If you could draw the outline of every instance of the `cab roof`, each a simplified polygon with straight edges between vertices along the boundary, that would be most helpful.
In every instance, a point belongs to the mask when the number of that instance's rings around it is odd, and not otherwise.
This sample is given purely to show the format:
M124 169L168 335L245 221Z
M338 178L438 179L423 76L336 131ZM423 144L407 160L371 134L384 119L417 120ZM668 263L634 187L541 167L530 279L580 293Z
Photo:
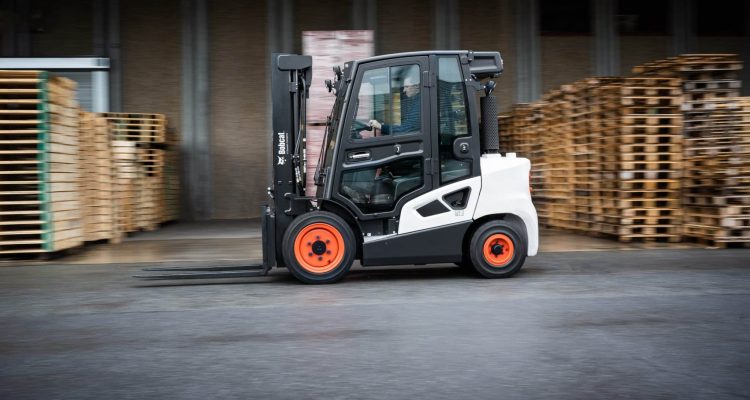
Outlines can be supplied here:
M380 55L354 61L350 61L351 67L356 67L356 65L371 62L389 60L398 58L422 56L441 55L453 55L458 56L463 64L468 64L472 75L473 75L479 80L486 78L493 78L499 76L503 71L503 61L499 52L493 51L448 50L433 50L429 51L408 52Z

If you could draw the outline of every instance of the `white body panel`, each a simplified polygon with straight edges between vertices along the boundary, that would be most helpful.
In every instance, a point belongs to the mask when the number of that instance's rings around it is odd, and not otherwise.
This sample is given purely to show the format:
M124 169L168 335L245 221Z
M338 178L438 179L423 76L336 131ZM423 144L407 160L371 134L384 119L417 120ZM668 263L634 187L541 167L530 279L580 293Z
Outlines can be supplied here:
M538 221L536 210L532 202L529 186L530 161L524 158L516 158L514 153L510 153L504 157L499 154L484 155L480 158L481 176L459 181L432 191L407 202L402 209L399 224L398 234L414 232L467 221L472 221L488 215L499 214L512 214L522 219L527 230L528 242L528 255L533 256L537 254L539 244ZM463 210L454 210L426 217L421 216L416 210L431 202L437 200L450 209L442 198L446 194L468 187L472 187L467 207ZM365 241L382 239L394 236L394 234L375 238L365 238Z
M514 214L522 219L526 227L528 238L528 255L533 257L537 253L539 244L538 231L538 220L536 210L532 202L529 186L530 160L523 158L516 158L514 153L508 153L506 157L496 154L487 154L480 157L482 187L473 218L478 219L484 216L494 214Z
M473 177L475 178L466 179L441 187L409 201L403 206L399 222L398 234L406 233L448 225L472 220L477 203L480 196L481 182L481 177ZM471 191L467 205L464 210L452 210L450 206L441 198L445 195L467 187L471 187ZM451 211L426 217L421 216L417 211L421 207L436 200L438 201Z

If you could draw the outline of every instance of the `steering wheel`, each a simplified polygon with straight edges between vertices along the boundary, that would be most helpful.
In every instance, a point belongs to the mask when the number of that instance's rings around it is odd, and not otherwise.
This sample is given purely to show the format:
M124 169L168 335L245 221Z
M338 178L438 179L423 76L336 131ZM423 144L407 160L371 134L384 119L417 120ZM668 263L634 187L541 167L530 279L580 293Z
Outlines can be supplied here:
M369 124L369 122L365 122L358 120L354 120L352 124L352 131L356 131L358 132L364 130L370 131L373 129L372 128Z
M356 119L352 121L351 132L351 137L354 139L362 139L362 136L360 132L364 130L371 131L372 127L367 123Z

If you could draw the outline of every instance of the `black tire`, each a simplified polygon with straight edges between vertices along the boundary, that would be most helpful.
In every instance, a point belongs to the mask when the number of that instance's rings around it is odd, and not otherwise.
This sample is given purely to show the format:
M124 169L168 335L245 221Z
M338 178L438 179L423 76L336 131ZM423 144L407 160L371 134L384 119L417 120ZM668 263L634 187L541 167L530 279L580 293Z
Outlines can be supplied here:
M314 211L302 215L293 220L283 236L283 257L285 265L296 278L304 283L315 284L333 283L343 278L349 270L354 260L356 252L356 242L354 234L350 226L340 217L332 213L324 211Z
M494 220L483 223L473 234L468 250L471 263L479 274L487 278L506 278L510 277L519 271L525 262L528 247L525 227L516 221L506 220ZM485 246L493 251L485 252Z

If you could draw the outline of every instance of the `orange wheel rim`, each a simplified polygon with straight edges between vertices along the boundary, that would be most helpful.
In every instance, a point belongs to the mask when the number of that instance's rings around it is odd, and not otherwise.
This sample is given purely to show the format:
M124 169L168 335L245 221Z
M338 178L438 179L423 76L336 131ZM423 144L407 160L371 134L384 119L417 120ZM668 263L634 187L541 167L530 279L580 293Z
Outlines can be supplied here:
M296 259L303 268L311 273L322 274L329 272L337 267L343 259L346 246L342 236L338 229L327 223L315 223L305 227L295 238L294 249Z
M495 267L502 267L510 262L514 255L514 248L513 241L506 234L493 234L484 242L483 249L483 254L486 261L491 265Z

